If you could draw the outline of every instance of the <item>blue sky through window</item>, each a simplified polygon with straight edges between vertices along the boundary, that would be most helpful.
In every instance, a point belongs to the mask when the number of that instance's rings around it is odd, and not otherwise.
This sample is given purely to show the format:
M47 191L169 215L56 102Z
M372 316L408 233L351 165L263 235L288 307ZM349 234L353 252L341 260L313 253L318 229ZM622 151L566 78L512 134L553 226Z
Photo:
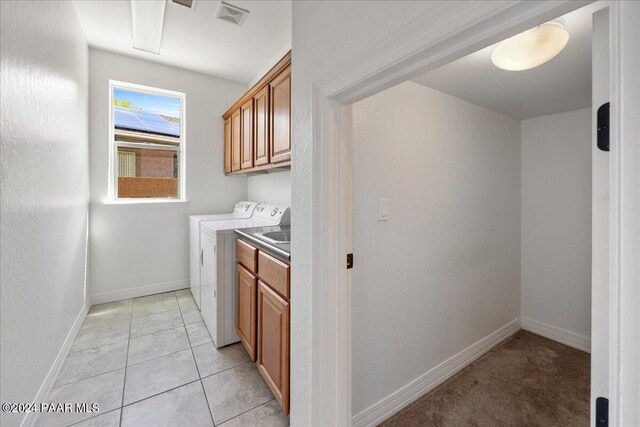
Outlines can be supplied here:
M146 111L169 116L179 118L181 110L180 103L180 99L168 96L156 95L114 88L114 99L121 101L128 101L132 107Z

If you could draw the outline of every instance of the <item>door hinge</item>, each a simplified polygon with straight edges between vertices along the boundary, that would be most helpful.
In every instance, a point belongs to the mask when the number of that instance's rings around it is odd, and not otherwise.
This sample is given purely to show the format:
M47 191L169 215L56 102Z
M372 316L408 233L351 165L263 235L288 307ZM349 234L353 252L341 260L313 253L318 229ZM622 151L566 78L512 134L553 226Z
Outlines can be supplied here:
M608 427L608 399L603 397L598 397L596 400L596 404L595 427Z
M610 151L609 137L610 131L609 121L610 115L610 103L608 102L599 107L597 111L597 147L602 151Z
M354 254L350 253L348 254L347 255L347 269L349 269L353 268L353 262L354 264L353 255Z

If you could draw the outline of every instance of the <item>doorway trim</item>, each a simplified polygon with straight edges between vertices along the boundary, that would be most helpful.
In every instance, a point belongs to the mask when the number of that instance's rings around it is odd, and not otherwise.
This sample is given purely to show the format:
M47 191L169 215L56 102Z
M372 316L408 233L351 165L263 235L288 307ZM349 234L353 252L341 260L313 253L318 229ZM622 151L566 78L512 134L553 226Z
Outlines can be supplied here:
M313 273L312 326L311 419L314 425L351 426L351 273L346 268L346 255L351 252L352 238L351 182L352 172L351 108L350 104L495 43L505 38L589 4L591 1L562 0L545 2L446 2L392 36L315 83L313 93L313 192L312 269ZM628 159L626 153L639 149L640 141L612 133L612 146L618 141L626 143L624 159L618 155L618 163L612 162L612 174L619 174L622 168L637 177L640 166L638 158ZM634 269L627 264L640 254L637 242L626 240L624 264L618 252L612 251L612 275L626 266L626 275L613 286L630 286ZM627 184L617 204L612 203L612 218L617 218L622 200L637 201L633 208L637 214L638 193ZM620 236L624 227L638 227L638 219L630 219L627 213L624 224L619 222L612 234ZM622 28L623 7L616 4L613 11L622 38L629 37ZM618 384L610 393L612 413L617 411L618 394L622 385ZM617 123L624 114L612 107L612 123ZM619 332L619 314L612 312L611 317ZM622 76L612 73L612 89ZM621 62L621 56L612 51L612 61ZM612 349L612 360L618 360L617 349ZM619 341L628 340L631 335L619 337ZM619 375L620 367L615 366L615 375ZM630 48L624 51L625 59L630 53ZM632 125L629 113L626 124ZM355 269L359 261L355 253Z
M611 116L610 205L610 278L609 323L610 342L609 347L609 425L633 426L640 425L640 340L640 265L640 183L640 83L640 3L629 1L613 1L610 5L610 73Z

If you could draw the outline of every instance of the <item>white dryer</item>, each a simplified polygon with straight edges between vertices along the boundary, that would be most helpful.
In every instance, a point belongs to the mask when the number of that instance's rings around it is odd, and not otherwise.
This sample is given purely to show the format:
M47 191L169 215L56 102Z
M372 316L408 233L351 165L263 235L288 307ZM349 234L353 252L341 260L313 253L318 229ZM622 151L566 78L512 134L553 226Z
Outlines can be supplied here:
M200 266L201 298L201 314L213 340L217 348L240 341L236 332L237 293L236 286L236 234L233 229L275 225L288 225L290 221L290 212L288 207L275 205L259 204L256 208L252 217L248 219L233 219L225 221L201 221L201 244L202 256Z
M251 217L257 205L257 202L241 201L235 204L233 212L224 214L194 215L190 216L190 290L199 309L201 307L200 272L201 254L200 239L200 223L205 220L210 221L220 221L234 219L246 219Z

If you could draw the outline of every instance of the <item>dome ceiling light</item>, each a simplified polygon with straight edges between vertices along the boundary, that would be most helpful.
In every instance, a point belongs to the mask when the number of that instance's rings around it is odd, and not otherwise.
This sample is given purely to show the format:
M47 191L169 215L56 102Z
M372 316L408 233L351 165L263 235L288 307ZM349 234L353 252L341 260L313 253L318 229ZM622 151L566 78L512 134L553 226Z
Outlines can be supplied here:
M516 35L499 43L493 52L491 58L493 64L499 68L510 71L520 71L530 69L541 65L552 59L562 51L568 42L569 35L564 26L564 21L559 18Z

